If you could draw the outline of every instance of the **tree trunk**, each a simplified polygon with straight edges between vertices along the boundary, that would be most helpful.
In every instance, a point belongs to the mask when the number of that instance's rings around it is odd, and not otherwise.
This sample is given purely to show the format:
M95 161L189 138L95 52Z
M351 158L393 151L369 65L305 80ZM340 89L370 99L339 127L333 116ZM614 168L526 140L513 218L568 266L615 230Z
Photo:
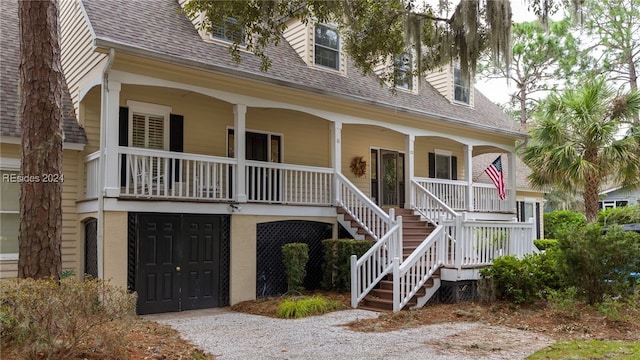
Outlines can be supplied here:
M523 127L523 129L527 129L523 126L527 123L527 119L526 98L527 94L526 89L526 83L523 83L523 85L520 90L520 120L521 124Z
M20 121L22 134L20 201L19 247L18 276L22 278L42 278L52 276L59 279L61 272L61 242L62 214L61 204L62 178L62 133L61 129L62 111L63 77L60 56L58 9L57 0L20 0L19 5L21 57L20 67L21 97Z
M629 82L631 89L636 90L638 89L637 80L637 70L635 64L634 59L630 51L628 62L629 70Z
M589 171L585 177L585 183L583 196L585 209L585 214L587 222L591 222L596 221L599 209L598 205L599 201L599 192L601 177L598 171ZM586 149L584 159L595 166L597 166L597 149Z

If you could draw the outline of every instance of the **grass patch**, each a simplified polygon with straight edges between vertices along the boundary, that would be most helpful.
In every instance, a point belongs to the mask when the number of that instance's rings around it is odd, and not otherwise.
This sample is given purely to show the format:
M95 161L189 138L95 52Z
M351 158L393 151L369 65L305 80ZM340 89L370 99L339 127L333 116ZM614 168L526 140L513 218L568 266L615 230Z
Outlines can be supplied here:
M276 313L277 317L282 318L300 318L310 316L323 314L335 310L343 308L345 306L340 302L331 300L321 296L313 296L311 297L299 297L287 299L281 302L278 306Z
M539 351L528 357L527 360L551 359L570 359L574 360L589 359L612 359L629 360L638 359L638 354L640 354L640 342L636 341L632 342L618 341L590 340L575 340L569 341L559 342L545 349Z

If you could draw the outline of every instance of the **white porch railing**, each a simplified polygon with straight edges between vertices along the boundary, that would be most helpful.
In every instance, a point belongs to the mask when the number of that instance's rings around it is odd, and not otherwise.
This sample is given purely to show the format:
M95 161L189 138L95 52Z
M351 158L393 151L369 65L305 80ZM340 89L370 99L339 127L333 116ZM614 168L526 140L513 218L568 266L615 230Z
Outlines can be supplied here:
M233 195L231 189L231 175L235 170L236 163L235 159L220 157L128 147L119 147L119 155L120 171L124 171L124 183L122 184L121 195L141 197L189 199L233 200Z
M358 304L379 282L383 278L393 270L394 259L402 258L402 217L397 217L387 233L383 236L358 260L356 255L351 255L351 304L354 309ZM393 211L390 216L393 217Z
M506 197L503 201L499 199L497 188L493 184L477 183L473 183L472 188L473 188L474 210L479 211L506 212L511 212L515 209L511 208L515 205L514 201L512 206L513 192L506 188Z
M84 160L85 166L85 198L90 199L98 197L99 193L98 185L99 167L98 168L100 153L101 152L97 151L86 156Z
M336 173L339 194L338 205L342 207L357 223L363 229L377 241L387 234L391 226L392 216L386 213L372 201L344 176L340 173Z
M412 207L425 218L433 224L438 224L440 219L451 220L459 215L443 201L423 186L424 182L412 180L410 185L411 187L411 194L413 201Z
M436 179L432 178L415 178L414 181L423 187L453 210L461 211L470 210L484 212L513 212L513 192L507 188L506 192L507 197L503 200L499 199L497 190L493 184L479 183L473 183L470 188L473 204L467 204L466 197L468 185L465 181Z
M277 163L250 161L246 161L246 184L247 198L249 202L279 203L292 204L323 205L323 206L332 205L333 169Z
M414 181L423 187L443 202L449 207L456 210L463 210L467 209L466 199L467 183L464 181L429 178L415 178Z
M533 241L535 237L535 225L534 220L532 217L528 222L524 223L515 221L511 222L502 222L467 220L463 220L461 223L460 237L456 240L460 245L456 247L455 260L455 267L459 269L463 267L471 267L488 265L492 264L493 259L500 256L511 255L520 258L527 254L535 253L537 250Z

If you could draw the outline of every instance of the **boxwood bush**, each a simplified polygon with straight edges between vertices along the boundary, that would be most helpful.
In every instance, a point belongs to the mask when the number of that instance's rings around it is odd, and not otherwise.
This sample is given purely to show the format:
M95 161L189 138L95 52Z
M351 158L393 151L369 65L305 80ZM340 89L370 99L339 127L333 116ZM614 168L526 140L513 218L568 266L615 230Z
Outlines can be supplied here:
M625 206L621 207L604 209L599 212L598 217L598 223L604 226L609 226L615 224L629 224L640 223L640 205L635 205L633 206Z
M304 290L303 284L306 274L306 267L309 257L309 248L307 243L290 243L282 246L283 260L287 276L288 291L299 291Z
M329 239L322 242L324 250L323 278L322 285L325 290L345 291L350 289L350 258L352 254L360 257L366 253L373 244L371 241L365 240L341 239Z
M586 217L582 214L567 210L563 210L546 213L544 213L544 234L546 238L554 239L558 239L560 233L564 232L576 227L580 227L586 225Z

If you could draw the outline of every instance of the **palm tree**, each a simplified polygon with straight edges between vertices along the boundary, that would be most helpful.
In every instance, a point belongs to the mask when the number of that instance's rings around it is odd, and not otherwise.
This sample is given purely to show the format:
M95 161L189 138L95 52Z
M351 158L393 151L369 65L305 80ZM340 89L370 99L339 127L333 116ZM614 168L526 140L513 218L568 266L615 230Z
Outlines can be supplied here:
M538 124L530 131L531 138L529 146L524 149L523 160L533 171L529 178L531 185L536 188L552 186L562 191L582 191L587 221L595 221L598 213L598 196L601 185L609 179L621 185L637 184L640 180L640 124L632 122L640 109L640 93L636 90L622 94L616 93L603 78L587 80L582 87L553 93L541 103L535 115ZM624 124L629 124L629 129L625 136L620 136L620 129Z

